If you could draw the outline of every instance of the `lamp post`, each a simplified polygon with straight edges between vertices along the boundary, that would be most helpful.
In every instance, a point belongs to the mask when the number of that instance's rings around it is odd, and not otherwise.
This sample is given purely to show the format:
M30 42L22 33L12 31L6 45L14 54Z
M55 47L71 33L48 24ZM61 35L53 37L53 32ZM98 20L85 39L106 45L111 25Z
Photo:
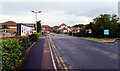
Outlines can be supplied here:
M41 11L36 12L34 11L30 11L36 14L36 27L35 25L36 29L36 33L37 31L37 13L41 13Z

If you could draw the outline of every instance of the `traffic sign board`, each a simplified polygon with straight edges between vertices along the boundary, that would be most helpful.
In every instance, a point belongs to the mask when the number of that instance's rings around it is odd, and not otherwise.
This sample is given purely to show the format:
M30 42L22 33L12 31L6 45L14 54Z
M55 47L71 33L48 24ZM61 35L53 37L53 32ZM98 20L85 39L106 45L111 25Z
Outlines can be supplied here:
M109 29L104 29L104 35L109 35Z

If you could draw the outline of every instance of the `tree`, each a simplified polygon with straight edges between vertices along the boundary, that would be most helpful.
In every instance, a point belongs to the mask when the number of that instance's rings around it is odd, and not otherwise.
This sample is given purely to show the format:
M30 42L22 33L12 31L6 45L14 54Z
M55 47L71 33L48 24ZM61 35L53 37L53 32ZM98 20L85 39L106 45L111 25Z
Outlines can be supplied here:
M71 26L73 27L83 27L85 25L81 24L77 24L75 25Z
M118 37L118 26L119 22L118 24L119 17L118 19L117 15L113 14L112 15L108 14L100 14L99 16L93 19L93 22L91 22L92 26L93 33L94 35L92 36L97 37L104 37L104 29L109 29L110 33L109 32L109 36L113 38L114 37Z
M41 20L37 22L37 31L38 33L41 32L42 29L41 24Z
M120 38L120 22L118 25L118 38Z
M104 29L109 29L109 37L111 38L115 38L120 37L120 23L118 22L119 18L118 19L117 15L113 14L112 15L108 14L100 14L99 16L93 19L93 22L91 22L84 28L80 30L81 34L81 36L90 36L87 34L85 34L85 29L92 29L92 34L91 35L92 37L103 38L104 36Z
M5 24L6 25L2 25L2 29L9 29L9 26Z

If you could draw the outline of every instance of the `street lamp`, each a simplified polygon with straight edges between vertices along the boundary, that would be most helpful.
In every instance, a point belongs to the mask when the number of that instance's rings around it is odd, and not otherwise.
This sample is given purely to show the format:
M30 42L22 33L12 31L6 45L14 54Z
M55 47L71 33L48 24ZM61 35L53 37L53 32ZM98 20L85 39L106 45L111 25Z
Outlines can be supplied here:
M41 13L41 11L36 12L34 11L30 11L36 14L36 33L37 31L37 13Z

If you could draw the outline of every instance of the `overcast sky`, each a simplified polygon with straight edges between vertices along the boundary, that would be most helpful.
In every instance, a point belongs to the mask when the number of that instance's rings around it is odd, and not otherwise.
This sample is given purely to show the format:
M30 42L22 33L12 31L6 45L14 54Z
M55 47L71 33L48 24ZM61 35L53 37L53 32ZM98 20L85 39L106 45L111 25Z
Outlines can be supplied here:
M75 24L88 24L94 18L98 16L99 14L104 13L117 14L118 12L118 1L120 0L102 0L98 1L92 0L38 0L27 0L25 1L21 0L15 1L17 0L1 0L0 7L0 23L3 22L10 21L14 21L20 23L35 23L35 14L30 11L34 10L32 11L37 11L41 10L42 12L38 14L38 20L42 20L42 24L46 25L55 26L53 25L58 25L58 26L63 23L67 24L67 25L71 26Z

